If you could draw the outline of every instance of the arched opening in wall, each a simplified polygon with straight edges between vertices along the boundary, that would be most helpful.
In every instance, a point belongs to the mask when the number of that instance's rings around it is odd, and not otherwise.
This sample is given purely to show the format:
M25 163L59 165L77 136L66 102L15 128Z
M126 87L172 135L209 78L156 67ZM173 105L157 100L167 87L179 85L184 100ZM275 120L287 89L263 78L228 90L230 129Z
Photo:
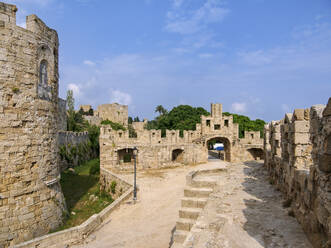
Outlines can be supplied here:
M208 151L208 158L211 159L219 159L230 162L231 160L231 144L228 138L222 137L216 137L209 139L206 143Z
M246 150L250 153L254 160L257 160L264 159L264 154L263 149L259 148L253 148Z
M183 163L184 159L184 150L182 149L176 149L172 151L172 162L181 163Z
M129 148L125 148L117 151L118 159L118 164L133 164L134 160L134 156L133 149Z

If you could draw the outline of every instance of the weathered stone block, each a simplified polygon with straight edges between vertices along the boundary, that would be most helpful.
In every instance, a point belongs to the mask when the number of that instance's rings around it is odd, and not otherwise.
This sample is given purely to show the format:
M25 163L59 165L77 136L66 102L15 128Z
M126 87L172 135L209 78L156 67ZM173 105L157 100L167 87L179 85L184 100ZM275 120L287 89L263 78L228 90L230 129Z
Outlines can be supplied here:
M294 144L307 144L310 142L310 138L309 140L310 136L309 133L294 133Z
M303 120L305 119L305 109L295 109L292 117L292 121Z
M310 125L309 121L305 121L305 120L303 121L296 121L292 124L293 126L293 131L296 133L308 133L309 131Z

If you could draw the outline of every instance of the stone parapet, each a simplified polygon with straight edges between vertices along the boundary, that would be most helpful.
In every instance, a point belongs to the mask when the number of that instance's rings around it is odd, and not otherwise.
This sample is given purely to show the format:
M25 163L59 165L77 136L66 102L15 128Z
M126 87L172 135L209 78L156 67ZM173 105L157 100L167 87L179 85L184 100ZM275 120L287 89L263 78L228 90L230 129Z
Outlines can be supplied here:
M331 107L330 99L328 105L317 105L313 106L309 109L296 109L293 114L286 114L284 119L280 121L270 123L265 126L265 138L264 143L266 148L270 144L271 149L265 149L265 165L270 174L271 182L275 184L284 194L286 199L290 206L291 210L307 234L314 247L331 247L331 197L329 193L331 186L330 176L331 168L331 116L327 114Z

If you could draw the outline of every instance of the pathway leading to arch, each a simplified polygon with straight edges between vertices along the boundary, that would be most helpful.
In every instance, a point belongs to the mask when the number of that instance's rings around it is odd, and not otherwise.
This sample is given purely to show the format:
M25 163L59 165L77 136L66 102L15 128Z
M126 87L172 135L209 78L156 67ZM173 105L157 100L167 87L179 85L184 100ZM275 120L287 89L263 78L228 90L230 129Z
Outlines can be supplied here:
M138 197L139 201L135 205L131 203L131 200L124 204L118 209L114 211L104 225L95 232L87 239L87 243L74 247L103 248L158 248L169 247L172 232L178 218L178 211L180 207L180 200L183 196L183 190L186 185L186 175L191 171L197 169L208 168L225 167L226 163L216 160L208 163L196 166L187 166L170 169L147 171L137 175L137 182L140 188L138 192ZM133 175L120 175L128 180L133 180Z
M100 248L133 248L168 248L172 233L178 217L178 211L180 207L180 200L183 196L183 190L186 185L185 178L189 171L202 168L227 167L227 172L222 172L219 189L211 195L205 210L198 221L204 227L197 233L195 247L204 247L208 243L210 248L234 248L293 247L312 248L296 219L287 215L287 210L282 207L282 196L273 186L269 184L267 172L261 163L253 162L232 164L226 163L220 160L211 158L208 163L197 166L191 166L145 172L138 174L138 182L141 189L138 193L139 202L135 204L128 202L113 212L111 216L100 229L90 235L86 243L75 247ZM133 175L123 175L129 180Z

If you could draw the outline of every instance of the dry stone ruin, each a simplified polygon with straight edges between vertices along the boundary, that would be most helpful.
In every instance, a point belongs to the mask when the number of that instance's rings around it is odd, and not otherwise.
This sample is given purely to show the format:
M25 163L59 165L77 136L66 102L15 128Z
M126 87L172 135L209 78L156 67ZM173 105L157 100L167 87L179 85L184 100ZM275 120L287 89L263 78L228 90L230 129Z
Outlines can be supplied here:
M31 15L26 18L26 29L16 26L16 6L0 2L0 152L0 247L11 245L42 235L59 226L62 222L62 215L66 208L63 196L59 182L60 174L58 166L58 130L59 126L58 111L58 52L59 42L57 32L49 28L36 15Z
M330 192L331 186L330 176L331 168L331 97L327 105L317 105L313 106L309 109L297 109L292 113L288 113L281 121L273 121L265 126L264 146L265 160L265 164L270 174L271 181L284 193L286 200L284 204L290 206L291 212L302 226L315 248L316 247L331 247L331 196Z
M133 122L133 126L136 129L137 137L130 137L128 130L112 130L110 126L104 124L101 128L100 141L100 157L101 167L108 169L116 169L123 170L132 168L133 158L132 160L134 146L138 149L137 162L138 168L156 168L181 164L195 164L207 162L208 158L208 141L215 140L224 144L224 152L225 160L231 162L263 158L263 139L260 138L260 132L245 132L245 138L239 139L239 129L238 124L233 123L233 116L224 116L222 110L222 104L211 104L211 116L201 116L201 123L196 124L196 130L192 131L184 131L182 138L179 130L166 130L166 137L161 137L161 130L149 130L142 128L146 122Z

